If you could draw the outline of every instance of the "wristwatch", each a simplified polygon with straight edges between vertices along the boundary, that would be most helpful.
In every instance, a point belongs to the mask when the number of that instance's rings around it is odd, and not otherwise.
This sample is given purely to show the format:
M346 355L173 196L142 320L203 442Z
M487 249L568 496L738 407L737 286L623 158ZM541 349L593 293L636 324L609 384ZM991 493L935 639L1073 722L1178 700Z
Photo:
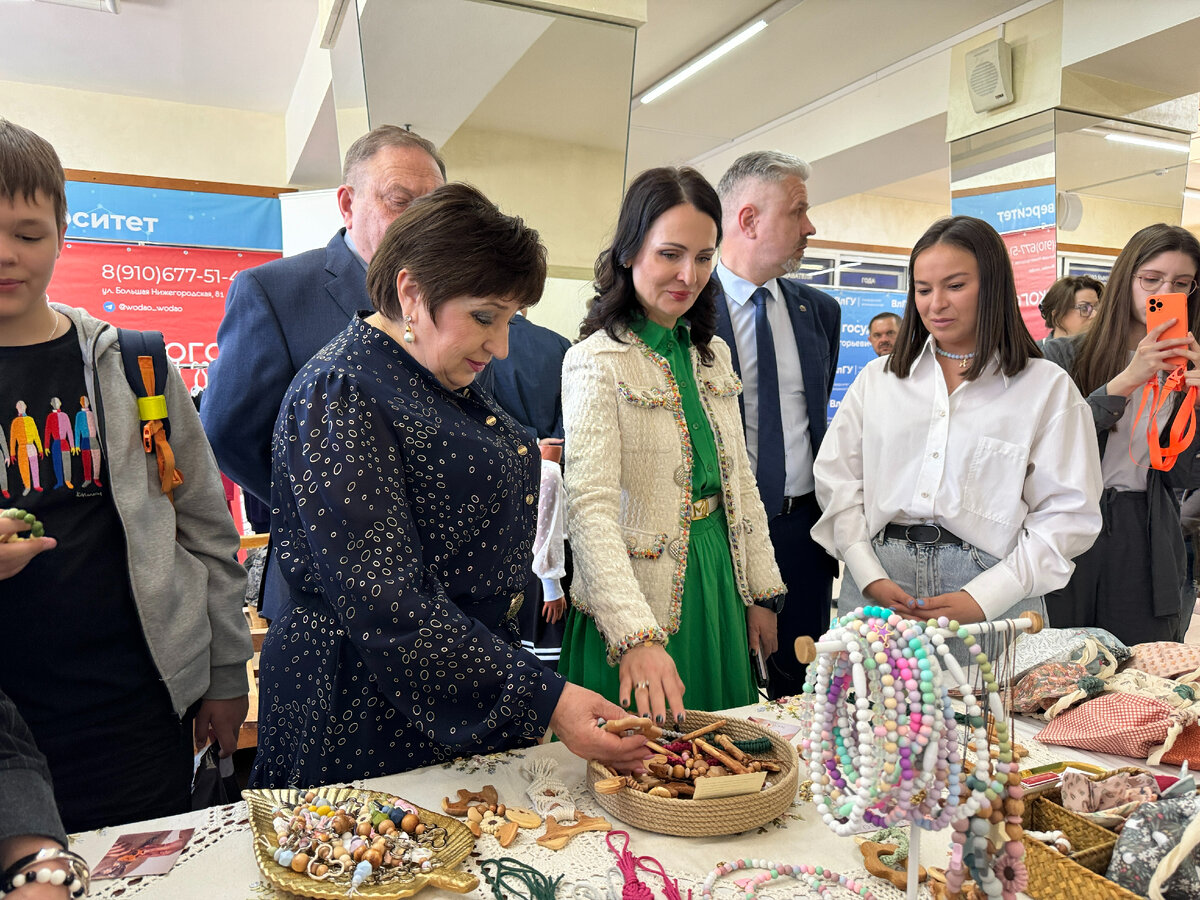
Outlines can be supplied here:
M778 615L783 610L786 599L786 593L782 593L770 597L758 599L754 601L754 605L764 608Z

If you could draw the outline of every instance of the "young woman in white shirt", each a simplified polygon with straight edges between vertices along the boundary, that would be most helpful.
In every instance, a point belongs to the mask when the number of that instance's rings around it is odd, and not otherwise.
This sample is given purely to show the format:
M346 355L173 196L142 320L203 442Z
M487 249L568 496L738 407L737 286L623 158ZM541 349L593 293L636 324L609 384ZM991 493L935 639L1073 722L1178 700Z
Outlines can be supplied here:
M1009 257L1001 237L982 220L961 216L936 222L912 249L907 307L893 354L872 361L851 385L821 447L814 468L817 496L824 513L812 531L814 539L846 564L838 604L839 614L872 603L918 618L945 616L963 623L1010 617L1026 610L1045 611L1043 594L1068 582L1074 557L1090 547L1101 525L1098 503L1101 484L1091 416L1077 389L1064 372L1041 358L1021 319Z
M1200 261L1200 241L1178 225L1154 224L1138 231L1116 259L1096 321L1084 336L1045 341L1045 356L1067 370L1087 399L1097 436L1104 488L1101 505L1105 524L1093 547L1081 557L1069 584L1046 599L1055 626L1095 626L1107 629L1128 644L1161 640L1183 641L1196 594L1186 582L1186 559L1176 490L1200 486L1199 440L1181 453L1169 471L1149 468L1148 411L1134 424L1149 382L1174 370L1171 356L1189 360L1186 385L1200 385L1200 347L1190 332L1186 339L1162 340L1167 322L1147 332L1147 300L1152 294L1186 293L1191 332L1200 324L1200 291L1196 290ZM1166 432L1185 398L1183 392L1174 392L1170 403L1164 404L1155 422L1156 430Z

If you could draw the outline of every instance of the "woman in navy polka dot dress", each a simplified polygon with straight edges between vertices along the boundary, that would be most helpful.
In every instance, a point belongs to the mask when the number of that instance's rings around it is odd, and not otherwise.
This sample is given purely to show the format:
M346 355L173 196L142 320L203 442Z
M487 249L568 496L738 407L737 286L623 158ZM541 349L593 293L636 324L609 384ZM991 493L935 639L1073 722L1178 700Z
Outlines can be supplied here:
M536 232L501 212L474 188L451 184L418 201L389 227L367 273L368 290L376 313L359 316L296 375L282 404L273 446L272 526L274 551L291 599L270 629L261 654L260 717L252 786L308 786L390 774L470 754L492 752L534 743L550 728L575 752L627 768L644 755L641 737L617 738L596 728L595 719L623 716L621 708L566 680L520 647L516 616L530 572L540 463L538 450L521 427L472 384L489 360L507 355L507 324L519 309L540 300L546 269L545 252Z

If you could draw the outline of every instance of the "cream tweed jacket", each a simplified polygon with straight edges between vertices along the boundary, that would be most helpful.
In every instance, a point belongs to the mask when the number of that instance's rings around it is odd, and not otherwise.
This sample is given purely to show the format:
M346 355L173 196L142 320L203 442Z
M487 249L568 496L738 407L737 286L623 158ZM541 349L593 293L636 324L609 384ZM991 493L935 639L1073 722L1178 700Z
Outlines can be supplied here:
M678 629L692 513L692 453L678 387L667 362L628 329L617 342L601 330L569 349L563 362L562 397L566 437L564 475L568 501L567 515L575 566L570 602L592 617L608 645L610 663L615 664L629 647L648 640L666 643ZM768 533L767 521L748 458L739 407L740 381L733 370L728 347L718 336L709 344L715 357L711 366L702 365L695 347L691 351L696 383L716 440L735 582L744 605L785 592Z

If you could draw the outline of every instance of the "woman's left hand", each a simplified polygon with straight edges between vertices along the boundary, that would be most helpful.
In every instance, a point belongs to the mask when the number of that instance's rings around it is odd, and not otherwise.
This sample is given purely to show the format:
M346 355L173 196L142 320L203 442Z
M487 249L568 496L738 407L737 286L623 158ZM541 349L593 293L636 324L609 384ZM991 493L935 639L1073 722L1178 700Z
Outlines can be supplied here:
M651 718L660 725L665 724L668 707L674 714L677 721L681 721L684 713L683 696L685 687L678 674L675 663L662 645L654 642L643 642L624 652L619 665L620 680L619 694L621 706L633 709L639 716Z
M778 648L777 615L769 609L755 605L750 605L746 613L749 649L753 652L757 652L763 660L768 659Z
M937 618L943 616L963 624L984 621L986 617L978 603L964 589L931 597L917 599L913 603L895 610L906 617L921 619Z

